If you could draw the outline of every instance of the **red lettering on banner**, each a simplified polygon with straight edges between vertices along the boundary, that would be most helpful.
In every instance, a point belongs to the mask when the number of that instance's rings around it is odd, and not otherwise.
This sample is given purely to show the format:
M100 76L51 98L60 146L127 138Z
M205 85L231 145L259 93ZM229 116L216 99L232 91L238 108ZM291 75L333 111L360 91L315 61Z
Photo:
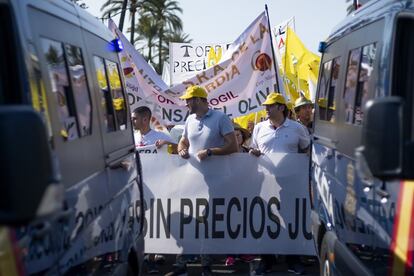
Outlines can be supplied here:
M157 98L160 103L175 104L174 102L168 99L161 95L158 95Z
M278 45L278 47L280 50L283 46L284 48L285 43L282 37L281 36L280 41Z
M228 101L239 97L238 95L234 95L232 91L229 91L228 93L222 94L217 97L213 98L209 100L210 105L215 106L219 104L220 103L224 103Z

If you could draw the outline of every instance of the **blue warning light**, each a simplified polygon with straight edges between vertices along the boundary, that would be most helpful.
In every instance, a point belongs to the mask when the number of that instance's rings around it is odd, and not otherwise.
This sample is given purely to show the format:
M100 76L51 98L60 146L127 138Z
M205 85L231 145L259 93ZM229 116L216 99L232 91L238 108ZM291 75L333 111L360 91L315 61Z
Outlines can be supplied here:
M115 52L119 52L123 51L124 48L121 40L117 38L115 39L113 39L110 44L110 49Z

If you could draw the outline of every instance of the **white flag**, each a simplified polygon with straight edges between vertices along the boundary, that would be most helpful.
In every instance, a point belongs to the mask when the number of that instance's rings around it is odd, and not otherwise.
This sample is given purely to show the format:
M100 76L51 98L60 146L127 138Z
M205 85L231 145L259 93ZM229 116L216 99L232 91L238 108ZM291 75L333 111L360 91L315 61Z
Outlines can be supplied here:
M132 109L141 104L150 105L153 111L153 115L166 125L173 124L183 124L189 113L184 102L178 98L190 85L198 85L204 87L208 93L208 100L210 107L221 110L232 118L258 111L263 108L261 104L269 93L277 89L274 65L272 55L270 30L268 26L266 13L262 12L249 26L229 47L219 63L199 73L182 83L169 88L161 79L148 65L143 58L116 27L114 23L110 21L110 29L115 32L124 44L124 51L120 53L121 62L123 67L128 95Z
M170 68L171 84L178 84L188 79L220 62L221 58L227 50L228 43L169 43L170 56L170 62L171 66Z
M279 68L282 68L282 58L285 54L286 48L286 37L287 29L288 27L295 31L295 18L293 17L275 26L274 28L275 46L274 44L276 57L277 59L279 64Z

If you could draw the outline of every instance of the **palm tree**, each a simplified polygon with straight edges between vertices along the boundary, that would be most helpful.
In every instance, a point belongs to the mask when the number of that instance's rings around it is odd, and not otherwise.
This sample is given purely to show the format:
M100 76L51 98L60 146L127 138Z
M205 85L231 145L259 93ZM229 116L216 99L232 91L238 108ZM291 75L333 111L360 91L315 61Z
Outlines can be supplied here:
M145 46L140 47L141 52L147 51L147 55L143 54L147 60L152 62L153 55L152 57L153 49L157 43L158 31L158 24L154 18L146 15L140 16L136 29L139 35L135 40L133 44L135 45L139 45L146 42Z
M180 18L176 15L176 11L182 13L182 10L179 6L177 1L173 0L153 0L144 2L143 7L143 15L152 16L157 23L158 27L158 63L157 70L159 74L162 70L163 62L163 53L162 49L165 38L165 32L174 32L182 30L182 22Z
M185 43L191 43L192 41L188 34L184 33L180 30L181 31L176 31L171 33L167 33L166 37L165 35L166 41L166 42L170 42Z
M181 31L175 31L177 32L167 33L165 36L165 37L162 49L162 54L164 58L164 60L167 60L169 57L169 43L175 42L178 43L191 43L192 41L188 34L184 33Z
M57 49L54 45L50 45L48 50L45 54L46 59L50 65L57 65L63 62L63 60L62 49Z
M102 6L100 10L104 12L102 16L108 18L117 14L121 13L121 16L119 24L120 30L122 30L124 23L124 18L126 10L128 10L131 21L130 27L131 33L130 41L132 42L134 41L135 29L136 20L135 19L139 9L142 8L143 3L146 0L107 0Z
M121 11L121 14L119 24L119 29L122 33L123 29L123 28L125 17L127 5L128 0L123 0Z

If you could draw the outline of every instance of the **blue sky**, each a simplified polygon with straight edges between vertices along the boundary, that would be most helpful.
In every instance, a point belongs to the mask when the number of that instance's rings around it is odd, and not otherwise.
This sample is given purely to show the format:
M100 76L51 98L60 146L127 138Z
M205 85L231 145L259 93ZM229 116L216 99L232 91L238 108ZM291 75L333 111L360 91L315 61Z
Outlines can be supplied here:
M336 24L338 24L346 15L346 7L350 4L343 0L270 0L266 1L260 0L211 0L207 1L193 0L178 0L184 14L180 15L183 21L184 31L193 39L193 42L204 43L216 43L231 42L237 38L251 22L264 10L265 4L268 5L270 20L272 27L283 21L295 16L295 22L296 32L302 40L309 50L316 52L318 47L319 42L325 39ZM100 7L106 1L102 0L82 0L89 8L86 10L95 16L101 17Z

